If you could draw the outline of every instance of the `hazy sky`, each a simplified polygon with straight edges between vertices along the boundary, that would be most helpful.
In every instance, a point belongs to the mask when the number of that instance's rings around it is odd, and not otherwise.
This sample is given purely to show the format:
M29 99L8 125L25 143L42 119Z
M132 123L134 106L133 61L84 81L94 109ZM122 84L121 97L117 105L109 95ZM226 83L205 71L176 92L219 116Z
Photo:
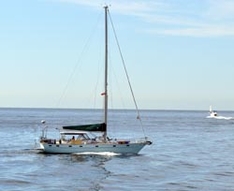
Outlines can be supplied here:
M9 0L0 2L0 67L0 107L47 107L98 108L102 106L101 102L103 61L103 20L104 14L103 3L110 5L110 12L128 71L137 102L140 109L208 109L211 104L216 110L234 110L234 52L234 0L228 0L112 0L107 1L91 0ZM126 89L120 75L121 68L116 66L122 62L115 53L117 48L111 48L115 44L114 40L110 40L110 68L115 70L110 73L110 81L109 85L110 97L110 107L133 107L132 102L128 97L129 93ZM113 89L111 84L116 84L117 90Z

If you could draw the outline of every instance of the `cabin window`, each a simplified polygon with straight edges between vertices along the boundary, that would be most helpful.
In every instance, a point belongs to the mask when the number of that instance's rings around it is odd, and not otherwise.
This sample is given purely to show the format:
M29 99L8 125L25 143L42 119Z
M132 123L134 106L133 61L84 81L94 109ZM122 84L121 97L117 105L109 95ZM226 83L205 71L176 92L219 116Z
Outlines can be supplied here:
M128 147L131 145L126 145Z
M56 145L56 147L59 147L59 145Z
M72 147L72 145L69 145L69 147Z
M116 145L113 145L113 147L116 147Z
M95 147L99 147L97 144Z

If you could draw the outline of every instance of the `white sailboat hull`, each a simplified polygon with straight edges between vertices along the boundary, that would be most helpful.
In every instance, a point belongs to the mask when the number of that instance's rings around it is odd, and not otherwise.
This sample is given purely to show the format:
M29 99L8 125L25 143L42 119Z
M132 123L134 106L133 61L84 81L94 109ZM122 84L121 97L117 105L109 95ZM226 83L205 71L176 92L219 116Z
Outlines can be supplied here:
M78 145L64 144L55 144L41 143L41 147L44 153L70 154L75 153L93 153L106 152L110 152L120 154L138 154L141 149L146 145L148 145L152 143L148 141L146 141L144 142L124 144L107 143L87 144Z

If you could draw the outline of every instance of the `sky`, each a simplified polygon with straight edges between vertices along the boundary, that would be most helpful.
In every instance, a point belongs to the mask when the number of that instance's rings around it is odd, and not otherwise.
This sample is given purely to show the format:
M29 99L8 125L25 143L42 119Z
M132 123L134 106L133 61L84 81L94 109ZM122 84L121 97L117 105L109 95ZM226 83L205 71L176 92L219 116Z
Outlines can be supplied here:
M134 0L111 0L107 1L91 0L9 0L0 2L0 77L0 107L65 108L98 108L102 106L102 98L101 94L103 90L102 75L104 58L103 54L104 40L103 32L104 12L103 5L108 5L110 13L128 72L135 98L140 109L208 110L211 104L215 110L234 110L234 93L233 82L234 66L233 62L234 40L234 0ZM109 106L115 108L134 108L133 101L129 98L130 92L125 85L123 72L122 65L118 66L122 59L116 55L117 49L114 40L109 40L110 44L109 69L113 69L109 78ZM109 35L110 39L115 36Z

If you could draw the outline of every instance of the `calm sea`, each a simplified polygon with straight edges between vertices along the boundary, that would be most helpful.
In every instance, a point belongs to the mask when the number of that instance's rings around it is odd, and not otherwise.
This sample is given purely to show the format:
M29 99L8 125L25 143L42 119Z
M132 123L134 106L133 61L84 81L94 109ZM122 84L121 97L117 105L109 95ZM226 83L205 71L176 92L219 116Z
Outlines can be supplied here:
M111 191L153 190L157 191L172 190L184 190L225 191L234 190L234 120L216 119L207 119L208 111L142 111L141 113L145 134L149 137L153 144L144 148L138 155L134 156L95 155L83 156L74 154L70 155L58 155L42 154L36 149L39 136L41 132L40 120L46 120L49 127L48 136L58 136L55 128L65 125L89 122L94 122L102 116L98 110L46 109L0 109L0 190L9 191L92 191ZM123 137L143 137L144 135L140 127L135 124L136 112L116 110L110 112L110 123L109 136L114 138ZM230 112L220 111L219 114L223 116L234 116L234 112Z

